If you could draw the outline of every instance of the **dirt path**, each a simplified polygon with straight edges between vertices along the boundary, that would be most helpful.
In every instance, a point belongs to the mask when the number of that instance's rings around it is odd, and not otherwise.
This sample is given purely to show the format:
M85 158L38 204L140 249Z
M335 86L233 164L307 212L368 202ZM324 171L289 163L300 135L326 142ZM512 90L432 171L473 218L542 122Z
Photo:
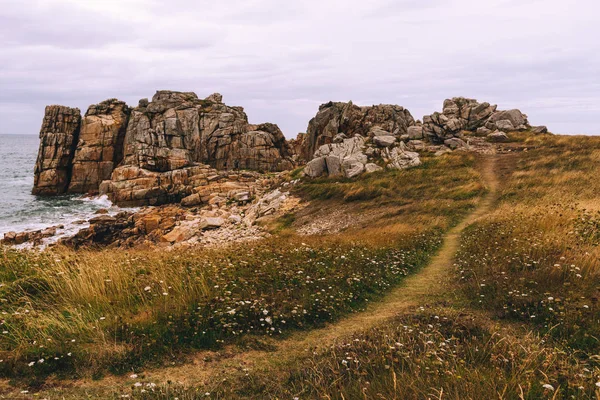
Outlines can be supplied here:
M268 344L275 347L275 351L242 351L231 348L217 352L199 352L192 362L184 365L144 371L143 381L163 384L169 381L197 387L213 378L220 378L244 369L276 368L305 354L307 350L329 345L338 338L372 327L394 316L416 307L441 300L448 300L448 279L453 267L453 258L458 248L460 235L465 228L487 213L491 209L498 186L495 168L497 155L483 156L481 174L488 191L474 211L464 220L445 235L443 246L429 264L416 274L408 277L380 301L369 305L365 311L353 315L319 329L295 333L285 340L265 339ZM125 377L107 377L99 381L79 381L72 386L92 388L110 387L114 389L120 387L127 388L139 379Z

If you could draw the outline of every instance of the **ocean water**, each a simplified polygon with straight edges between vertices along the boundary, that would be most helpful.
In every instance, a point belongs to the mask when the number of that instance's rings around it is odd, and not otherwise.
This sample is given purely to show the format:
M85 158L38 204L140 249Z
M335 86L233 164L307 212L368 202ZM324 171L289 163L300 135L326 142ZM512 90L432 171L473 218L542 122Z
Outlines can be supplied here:
M49 239L48 243L54 241L59 237L71 235L88 224L74 224L74 222L88 219L98 210L102 208L108 209L111 215L121 210L113 206L106 197L86 198L81 195L52 197L39 197L31 194L33 184L34 168L38 150L39 140L38 135L0 135L0 239L6 232L13 231L19 232L37 230L51 226L64 225L64 229L58 231L57 237Z

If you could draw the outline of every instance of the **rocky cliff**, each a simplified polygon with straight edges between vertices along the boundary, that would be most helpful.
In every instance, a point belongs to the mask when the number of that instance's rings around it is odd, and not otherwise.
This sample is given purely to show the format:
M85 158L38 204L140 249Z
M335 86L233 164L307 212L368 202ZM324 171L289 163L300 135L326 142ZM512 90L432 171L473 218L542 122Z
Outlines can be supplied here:
M80 109L53 105L47 107L40 132L40 144L34 172L34 181L33 194L42 195L56 195L65 193L71 180L72 164L79 135L81 120Z
M224 105L221 94L214 94L202 100L192 92L158 91L150 102L144 98L133 110L123 102L113 99L91 106L82 120L78 109L56 106L48 106L40 135L41 143L36 165L34 194L47 195L98 192L102 182L113 179L121 184L104 184L105 192L118 198L126 194L110 191L126 185L131 201L132 191L141 196L140 177L148 178L148 174L153 176L146 188L149 198L139 199L142 203L167 201L184 196L187 192L175 193L171 187L168 194L155 195L154 188L169 186L170 177L188 175L195 170L174 173L170 172L206 164L220 170L248 169L265 172L281 171L293 168L292 150L280 129L273 124L250 125L243 108ZM136 182L129 185L123 183L128 176Z
M96 192L101 182L110 179L114 168L123 160L123 145L130 113L130 109L124 102L114 99L110 99L99 104L90 106L82 121L77 148L74 155L71 178L68 190L69 193L79 193Z

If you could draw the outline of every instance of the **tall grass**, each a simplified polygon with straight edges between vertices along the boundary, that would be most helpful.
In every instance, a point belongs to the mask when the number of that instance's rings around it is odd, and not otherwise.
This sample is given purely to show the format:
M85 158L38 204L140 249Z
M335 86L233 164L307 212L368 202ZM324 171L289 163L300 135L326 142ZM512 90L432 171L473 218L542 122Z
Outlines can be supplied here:
M598 302L600 291L600 255L599 240L600 182L597 178L600 156L600 138L588 137L545 137L525 140L528 151L519 154L506 181L497 209L488 217L465 232L462 247L458 257L458 267L464 292L474 305L494 312L498 317L526 322L531 327L551 337L582 360L597 366L596 354L600 351L600 309Z
M0 375L15 378L54 375L59 377L90 376L99 377L107 372L121 373L145 366L185 360L185 354L196 349L217 348L247 335L278 336L295 329L308 329L362 308L367 301L378 297L426 262L439 246L442 233L473 206L483 188L475 171L476 157L465 154L429 160L416 173L432 177L424 182L413 179L409 173L387 172L372 178L361 178L360 185L368 187L372 179L391 190L383 197L364 202L372 209L385 210L383 218L366 227L354 228L332 236L298 237L287 229L269 239L216 250L196 249L181 251L130 250L78 251L55 249L39 254L2 249L0 253L0 310L2 314L0 342ZM318 184L321 188L347 184L331 181L305 184L298 191L304 195ZM331 198L317 207L336 207L345 199Z

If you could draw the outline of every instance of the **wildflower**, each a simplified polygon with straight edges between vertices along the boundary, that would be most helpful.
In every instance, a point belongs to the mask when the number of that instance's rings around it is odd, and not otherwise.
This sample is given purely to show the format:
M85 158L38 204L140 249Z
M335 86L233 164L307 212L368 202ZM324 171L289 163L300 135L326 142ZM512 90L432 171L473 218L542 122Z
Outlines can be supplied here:
M599 381L594 384L598 387L600 387L600 381Z
M542 385L543 388L550 391L554 391L555 390L553 386L549 384L546 384Z
M130 376L131 379L135 379L139 376L138 375L134 373L135 374L130 375Z
M141 387L142 385L142 383L138 382L137 382L133 385L136 387Z
M36 362L31 362L27 364L29 365L27 366L31 367L36 364L34 363Z
M150 291L151 289L151 287L150 286L146 286L144 289L144 291Z

